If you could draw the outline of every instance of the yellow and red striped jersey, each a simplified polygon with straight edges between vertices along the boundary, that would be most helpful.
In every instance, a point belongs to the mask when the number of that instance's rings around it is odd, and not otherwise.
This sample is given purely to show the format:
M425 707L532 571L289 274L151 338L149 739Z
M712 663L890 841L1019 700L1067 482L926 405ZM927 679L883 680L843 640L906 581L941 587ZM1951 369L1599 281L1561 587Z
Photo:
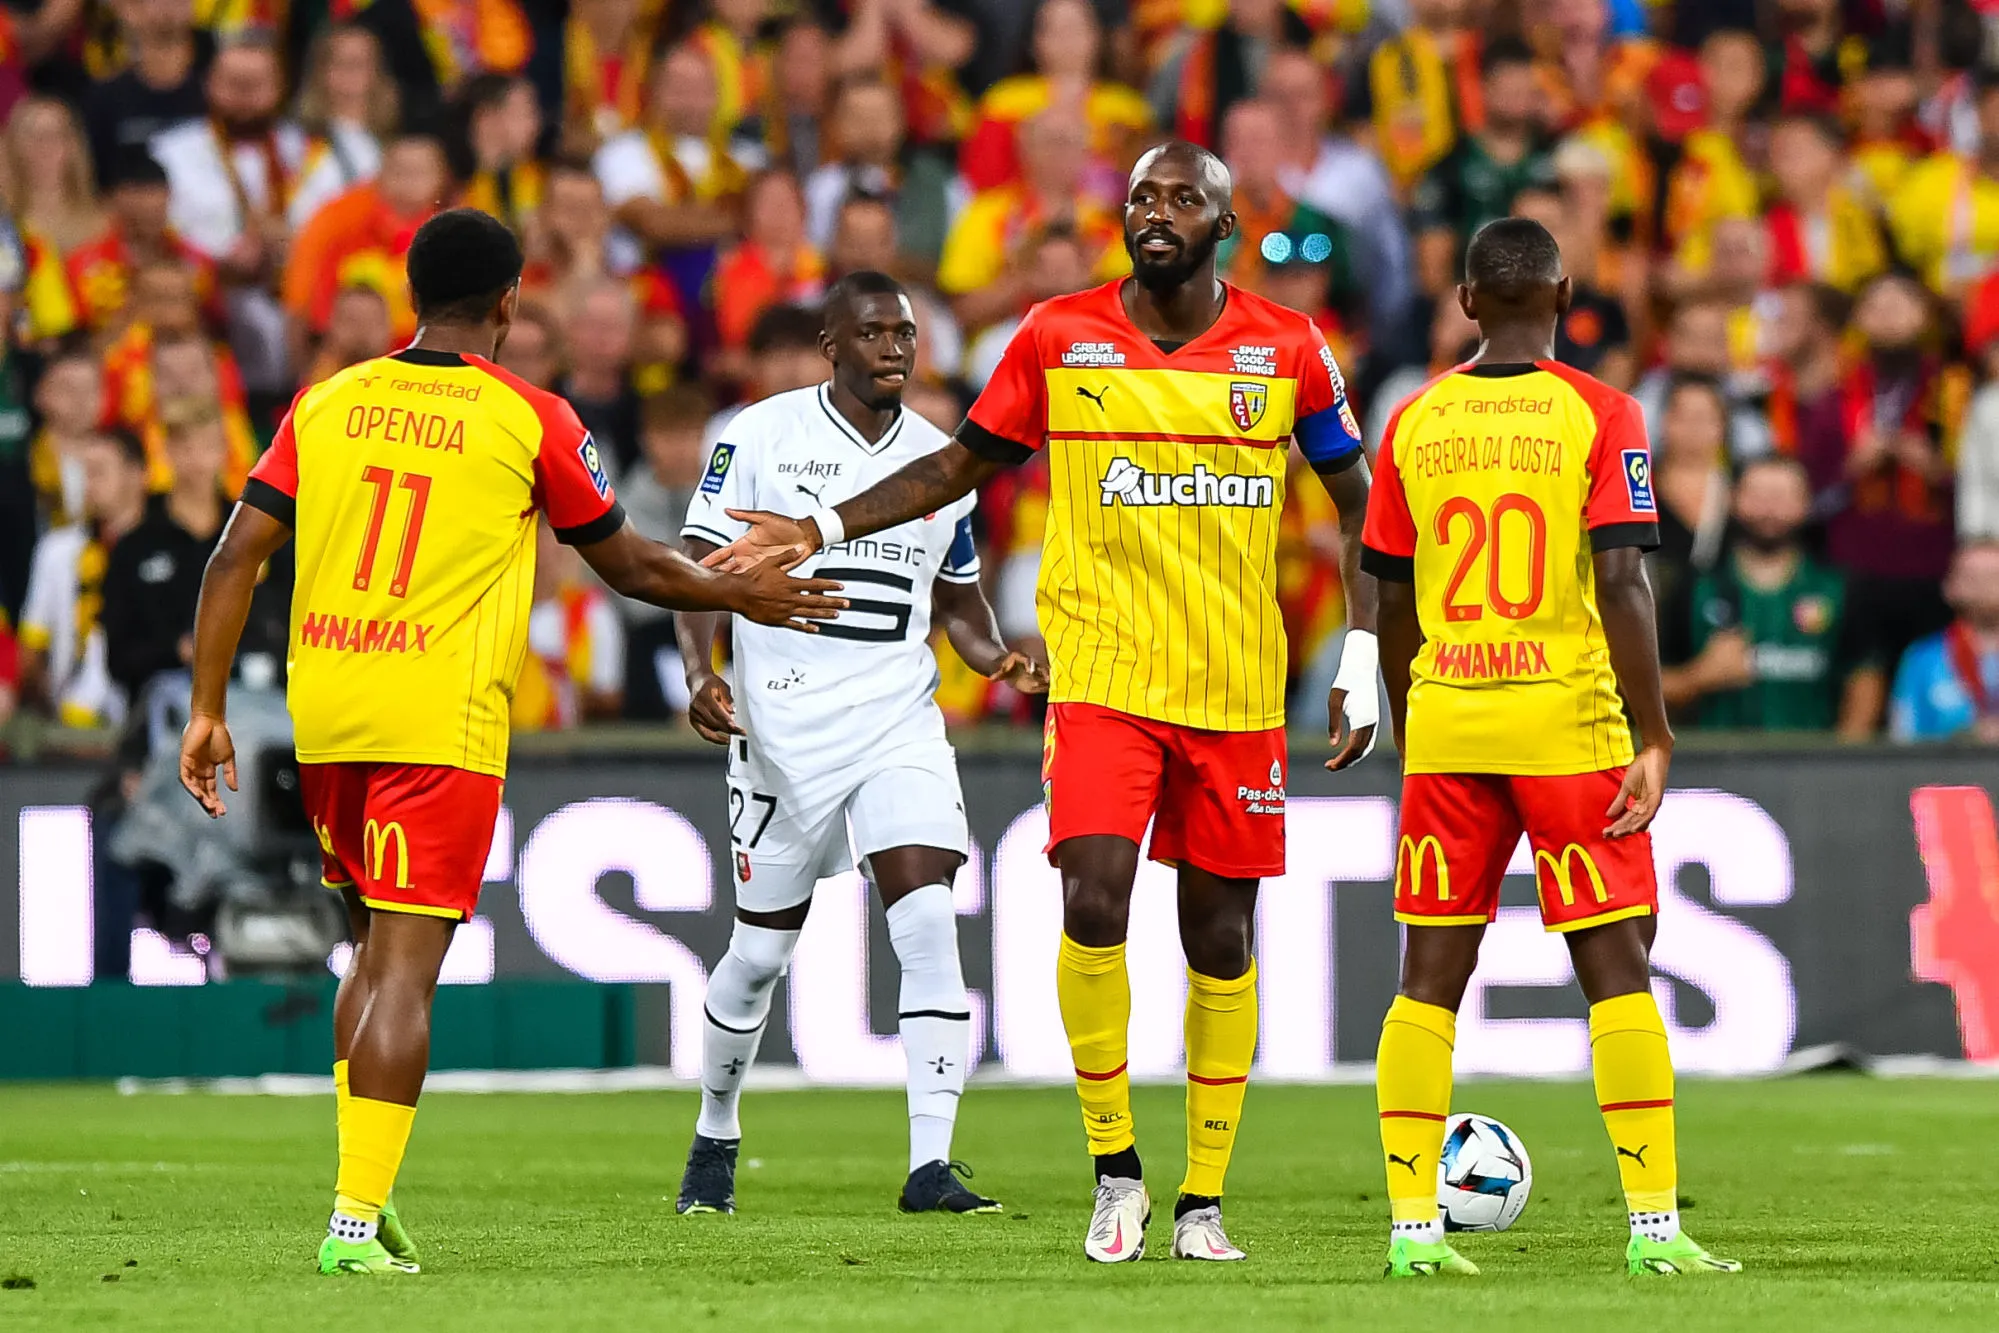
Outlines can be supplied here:
M1018 329L956 438L969 449L995 461L1020 462L1046 446L1050 464L1049 512L1037 593L1040 624L1051 655L1053 701L1093 703L1147 718L1208 730L1249 731L1283 725L1287 648L1277 596L1276 553L1289 446L1294 436L1313 465L1334 471L1359 456L1360 441L1333 356L1310 318L1230 285L1220 318L1201 336L1169 350L1140 333L1124 308L1120 281L1037 305Z
M435 764L504 776L508 751L510 701L526 650L535 562L535 513L544 512L559 539L575 545L604 540L625 521L592 439L567 403L479 357L412 348L349 368L300 393L246 487L242 500L294 528L297 544L289 655L289 699L299 760L311 763L359 761Z
M1634 400L1578 370L1546 362L1464 365L1434 380L1396 407L1377 457L1362 551L1362 567L1380 579L1413 582L1423 642L1411 667L1404 772L1566 775L1616 768L1632 761L1633 747L1595 598L1593 552L1657 544L1657 514L1646 434Z

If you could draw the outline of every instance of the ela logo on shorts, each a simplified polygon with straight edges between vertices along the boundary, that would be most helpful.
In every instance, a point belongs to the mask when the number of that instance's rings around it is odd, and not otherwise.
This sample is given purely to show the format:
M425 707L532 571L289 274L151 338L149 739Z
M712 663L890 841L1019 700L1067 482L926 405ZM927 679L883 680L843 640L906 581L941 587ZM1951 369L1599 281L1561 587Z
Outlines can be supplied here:
M1623 450L1622 455L1622 464L1632 511L1640 513L1656 513L1656 504L1652 484L1648 450L1641 448Z
M611 492L611 482L604 468L600 453L591 434L587 432L578 448L579 456L600 498L608 498Z
M700 493L712 495L720 493L732 463L735 446L727 442L717 442L708 467L699 486Z

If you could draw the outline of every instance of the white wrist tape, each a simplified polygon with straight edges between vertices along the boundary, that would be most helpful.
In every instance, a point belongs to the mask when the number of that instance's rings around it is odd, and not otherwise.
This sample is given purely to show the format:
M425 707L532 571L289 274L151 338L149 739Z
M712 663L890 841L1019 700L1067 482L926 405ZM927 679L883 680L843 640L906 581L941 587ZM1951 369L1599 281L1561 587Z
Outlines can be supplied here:
M825 506L815 510L808 516L815 524L821 536L821 550L840 543L845 539L844 525L833 506Z
M1349 629L1343 641L1340 662L1333 686L1347 692L1343 712L1348 729L1354 730L1377 725L1379 721L1378 640L1373 632ZM1373 748L1375 737L1370 737L1366 753Z

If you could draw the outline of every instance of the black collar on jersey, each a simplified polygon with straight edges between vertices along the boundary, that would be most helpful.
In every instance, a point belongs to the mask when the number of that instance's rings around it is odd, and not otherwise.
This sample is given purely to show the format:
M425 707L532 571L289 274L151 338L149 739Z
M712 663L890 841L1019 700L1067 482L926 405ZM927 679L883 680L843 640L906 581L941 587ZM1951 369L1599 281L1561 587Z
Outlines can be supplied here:
M1162 354L1170 356L1176 353L1186 346L1189 340L1154 339L1150 339Z
M392 354L392 359L415 365L437 367L452 367L466 365L464 358L458 353L441 351L412 345Z
M1541 369L1539 362L1479 362L1466 367L1462 373L1478 377L1488 377L1495 378L1516 376L1534 373Z
M829 385L822 383L817 392L817 400L828 419L852 442L870 455L877 455L886 449L897 437L907 415L907 409L898 403L897 415L878 441L869 443L831 403Z

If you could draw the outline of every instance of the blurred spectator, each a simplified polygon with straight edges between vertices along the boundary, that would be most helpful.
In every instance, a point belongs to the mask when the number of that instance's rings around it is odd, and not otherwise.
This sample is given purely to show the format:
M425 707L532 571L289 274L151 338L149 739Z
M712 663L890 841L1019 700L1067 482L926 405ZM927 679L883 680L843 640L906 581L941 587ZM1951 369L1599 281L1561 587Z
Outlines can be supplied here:
M342 289L336 298L326 331L304 378L305 385L317 384L346 368L390 353L395 348L388 306L379 289L369 285L354 285Z
M1595 286L1589 276L1593 266L1581 263L1571 267L1571 256L1587 256L1589 247L1575 244L1572 214L1559 190L1532 185L1514 196L1513 215L1538 220L1556 238L1571 279L1571 305L1556 327L1556 360L1591 374L1617 388L1628 390L1635 375L1631 330L1621 303Z
M965 356L965 378L976 390L983 390L1030 306L1041 301L1079 291L1090 285L1091 275L1085 249L1073 232L1065 227L1050 228L1024 248L1018 260L1022 268L1023 305L1019 312L989 326L974 339Z
M1480 80L1481 36L1468 18L1469 0L1408 0L1409 23L1401 32L1381 42L1369 56L1366 79L1357 86L1359 113L1372 118L1376 148L1397 188L1406 192L1451 151L1461 129L1475 131L1484 125L1483 93Z
M1355 266L1365 285L1371 344L1397 354L1396 341L1409 321L1411 296L1410 246L1393 188L1380 159L1333 123L1334 97L1330 74L1303 51L1280 48L1268 54L1258 92L1277 109L1284 141L1279 182L1294 198L1339 220L1352 237Z
M1885 43L1869 45L1864 66L1856 71L1850 85L1848 110L1855 134L1850 155L1855 172L1849 182L1878 214L1886 214L1905 177L1930 147L1929 140L1917 124L1918 82L1905 54L1892 51Z
M50 529L39 542L21 619L25 697L30 706L72 727L115 726L123 720L126 699L110 673L102 616L104 586L111 552L147 515L147 462L143 445L131 434L92 435L77 452L83 479L82 502L75 522Z
M1771 135L1770 164L1780 195L1765 215L1770 283L1780 284L1797 279L1815 279L1850 293L1887 266L1887 255L1876 216L1864 196L1840 179L1847 165L1841 161L1838 127L1818 117L1793 116L1778 122Z
M703 16L688 37L686 45L706 60L717 94L709 131L718 140L727 138L767 100L771 93L772 49L763 27L772 16L773 0L708 0L695 11Z
M1948 151L1938 152L1907 172L1890 201L1889 217L1896 254L1915 268L1925 285L1947 297L1958 297L1999 262L1999 70L1984 66L1975 74L1976 154L1968 156Z
M609 593L595 580L574 548L557 542L546 522L536 521L537 550L533 599L529 615L526 653L513 696L512 726L515 731L568 730L583 721L615 718L619 715L625 663L624 632Z
M1724 397L1711 378L1689 377L1676 381L1666 394L1660 441L1654 453L1653 477L1659 512L1659 546L1651 562L1661 604L1681 595L1692 578L1710 569L1719 556L1726 531L1730 503L1728 419Z
M1964 546L1953 559L1944 592L1957 617L1944 630L1915 642L1903 658L1893 681L1890 732L1900 742L1964 739L1987 745L1999 744L1999 544L1981 539Z
M209 110L203 86L202 73L214 49L211 37L195 30L193 0L111 0L126 61L122 68L99 77L83 100L83 119L97 176L104 177L127 149L143 149L156 134L183 121L204 119Z
M389 143L378 178L344 193L320 210L296 237L287 262L281 291L295 349L302 353L312 338L324 332L338 292L356 283L374 286L389 305L394 339L405 343L416 330L415 316L408 299L402 260L417 229L436 212L450 183L442 149L433 137L405 133Z
M855 271L893 272L898 266L898 229L894 209L882 198L861 194L846 199L837 210L827 250L831 276L837 277Z
M556 391L569 401L608 462L620 473L631 467L640 453L639 400L629 377L637 329L637 308L629 286L608 276L584 287L567 312L564 341L568 354L567 372L558 383Z
M498 364L537 388L553 390L561 370L562 354L560 327L553 313L545 306L524 298L517 304L513 323L501 349Z
M1234 104L1255 94L1267 74L1269 60L1287 43L1309 35L1303 24L1288 11L1284 0L1228 0L1219 25L1186 23L1167 41L1153 68L1148 94L1155 123L1169 130L1174 136L1215 150L1221 144L1223 122Z
M836 0L820 7L836 32L831 56L834 73L844 82L877 79L898 92L908 139L918 145L954 143L970 125L972 109L957 71L978 55L979 31L966 0Z
M748 169L728 142L714 133L719 97L713 67L701 51L683 43L667 50L654 71L646 123L609 138L597 152L593 164L615 219L648 246L705 252L732 234L735 222L731 207L748 182Z
M1797 460L1773 456L1745 466L1737 482L1733 498L1734 538L1730 552L1711 569L1700 572L1662 612L1661 649L1667 703L1702 728L1827 731L1835 727L1864 737L1878 711L1881 683L1879 667L1854 661L1844 612L1845 582L1838 572L1813 558L1803 544L1812 501L1809 481Z
M717 332L724 352L741 352L758 315L774 304L816 304L825 288L825 260L806 238L804 203L797 181L788 172L773 170L761 174L745 193L745 238L719 259L713 281Z
M18 357L13 347L12 330L0 324L0 624L16 615L25 593L42 506L33 479L34 419L29 409L35 385L25 374L26 359Z
M1425 293L1438 294L1454 286L1465 246L1481 226L1510 212L1514 196L1526 186L1554 184L1553 161L1539 131L1539 94L1532 52L1518 41L1499 39L1485 47L1481 64L1482 127L1461 139L1422 178L1413 193L1412 214L1418 281Z
M1678 264L1692 273L1705 273L1710 252L1712 226L1723 218L1755 218L1760 190L1748 162L1762 159L1761 129L1751 118L1763 93L1766 75L1765 54L1754 32L1722 28L1711 33L1701 42L1695 98L1701 110L1700 123L1684 135L1678 160L1666 182L1662 240L1677 251Z
M93 237L105 224L97 199L91 160L77 118L65 101L33 95L16 104L7 122L4 160L0 160L0 196L21 232L34 234L65 256Z
M42 424L29 446L29 472L35 496L48 527L59 527L81 521L86 511L86 448L98 439L103 400L101 374L94 356L79 345L49 361L35 387L32 401Z
M410 0L419 22L424 52L428 55L440 90L447 99L456 95L469 80L483 74L517 75L526 65L534 47L532 34L520 0Z
M295 229L303 226L324 204L345 191L374 178L380 168L383 144L396 131L401 111L399 90L384 65L379 39L365 27L338 22L318 31L308 49L294 118L312 140L315 161L291 199L288 218Z
M1924 291L1908 278L1888 276L1874 280L1861 294L1852 323L1866 350L1845 372L1840 387L1843 431L1799 441L1799 456L1810 471L1822 514L1828 514L1828 555L1850 576L1849 607L1863 655L1885 663L1896 661L1911 642L1942 627L1950 617L1939 588L1954 546L1952 476L1947 446L1962 412L1960 376L1924 346L1933 322Z
M899 159L903 138L902 109L893 89L881 81L861 77L843 86L834 100L830 127L831 155L804 180L809 237L821 249L830 246L840 208L853 197L870 197L896 203L901 176Z
M1033 13L1031 49L1032 71L999 80L979 99L976 124L961 148L960 169L974 190L991 190L1033 175L1026 145L1019 140L1019 127L1032 120L1052 118L1084 130L1083 161L1077 184L1103 205L1123 201L1125 172L1154 123L1145 98L1129 86L1103 77L1107 47L1098 17L1088 0L1040 0Z
M455 173L463 183L460 204L489 212L517 230L540 208L544 193L544 175L536 153L542 130L541 110L532 85L522 76L485 72L466 81L459 98L459 113L463 120L462 142L456 146L463 160L455 166Z
M94 334L114 333L125 319L130 288L137 269L147 264L176 265L186 268L203 315L218 328L224 316L218 277L213 261L182 238L169 221L171 194L165 169L145 150L130 150L114 166L108 181L109 223L98 237L70 251L66 268L79 323Z
M753 329L749 341L749 375L745 402L756 401L788 390L821 384L829 378L829 366L820 350L821 316L816 308L780 304L765 311ZM704 449L719 440L727 423L742 407L740 403L719 410L703 431Z
M187 403L165 422L166 452L173 479L170 490L150 498L144 519L112 547L103 585L103 622L110 675L133 703L139 702L149 681L159 673L184 668L192 661L192 632L202 573L229 511L222 487L222 470L229 449L221 416L211 404Z
M708 461L702 431L713 411L713 403L703 391L683 385L649 399L642 412L641 456L620 478L616 491L634 527L643 535L677 547L685 514ZM675 642L671 613L632 599L616 598L617 608L625 621L627 659L624 670L624 717L660 721L684 711L688 702L683 669Z
M657 22L663 5L642 0L573 0L563 31L563 129L571 151L590 151L601 143L641 125L651 69Z
M1648 372L1631 391L1643 414L1654 450L1660 449L1666 396L1671 387L1686 377L1703 377L1721 385L1729 409L1728 426L1730 461L1739 462L1766 454L1771 446L1769 425L1759 410L1757 395L1762 386L1732 375L1729 309L1716 301L1688 301L1675 308L1665 331L1663 364Z
M832 103L831 43L825 28L812 17L798 16L784 22L772 50L770 75L762 99L735 127L735 136L753 145L765 166L786 169L801 179L819 166L829 156L825 133Z
M1841 341L1853 303L1843 292L1824 284L1801 282L1787 286L1777 294L1766 373L1771 387L1765 409L1775 449L1799 457L1836 457L1845 450L1846 414L1839 384L1843 371Z
M947 238L937 276L937 288L951 300L961 325L969 331L1024 309L1018 273L1011 261L1020 246L1040 231L1056 224L1073 230L1091 254L1092 271L1104 280L1129 272L1120 211L1102 207L1080 193L1088 158L1087 132L1082 124L1051 111L1019 125L1023 178L979 192L962 211ZM1050 0L1055 5L1078 4L1081 0Z
M104 422L140 433L153 460L155 489L164 489L171 481L161 428L160 405L176 398L199 398L218 404L224 413L230 443L225 476L232 497L239 489L258 451L257 442L247 417L248 401L243 379L228 348L216 345L203 329L193 273L183 266L155 260L136 269L131 296L131 321L103 352Z
M1354 275L1351 245L1345 228L1328 214L1293 199L1280 183L1283 135L1276 107L1262 100L1240 100L1226 114L1222 134L1225 157L1232 167L1237 231L1218 248L1219 268L1225 278L1254 293L1269 296L1266 272L1300 254L1321 267L1327 283L1300 310L1318 318L1328 303L1351 295Z

